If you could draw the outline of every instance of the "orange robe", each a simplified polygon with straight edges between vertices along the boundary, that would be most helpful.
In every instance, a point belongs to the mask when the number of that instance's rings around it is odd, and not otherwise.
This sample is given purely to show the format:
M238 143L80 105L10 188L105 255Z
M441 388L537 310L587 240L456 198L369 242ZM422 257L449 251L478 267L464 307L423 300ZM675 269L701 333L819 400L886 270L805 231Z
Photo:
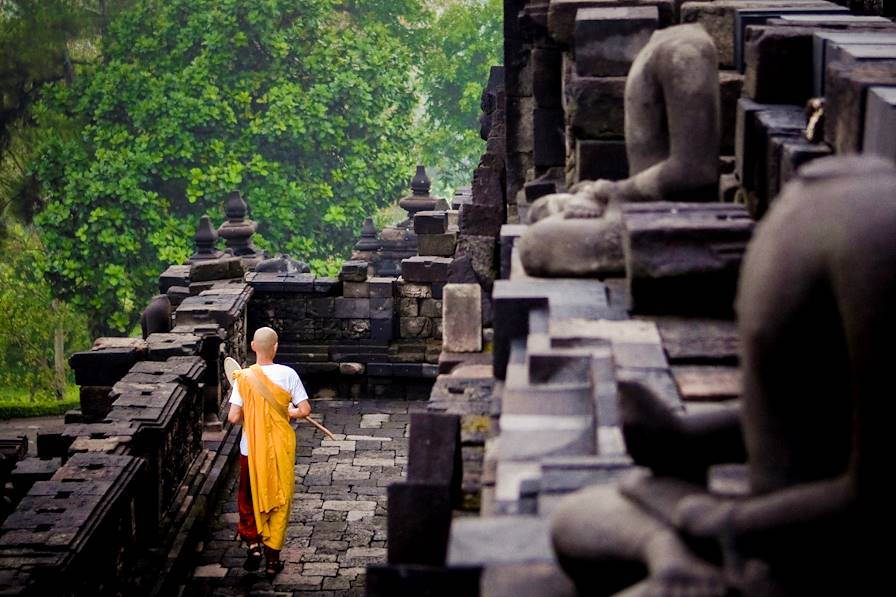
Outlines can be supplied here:
M289 517L294 487L294 475L296 436L288 417L288 407L292 396L285 390L271 381L259 366L254 365L249 368L237 371L234 378L243 401L243 428L247 436L249 471L253 506L257 528L265 546L275 550L282 550Z

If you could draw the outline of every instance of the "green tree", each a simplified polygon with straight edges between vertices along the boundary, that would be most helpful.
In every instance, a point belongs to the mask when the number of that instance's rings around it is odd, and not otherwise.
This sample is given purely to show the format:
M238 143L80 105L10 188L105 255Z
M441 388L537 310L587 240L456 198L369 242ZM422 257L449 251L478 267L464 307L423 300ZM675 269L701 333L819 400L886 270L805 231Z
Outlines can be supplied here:
M95 2L84 0L1 0L0 5L0 214L29 224L41 204L38 186L28 167L33 148L37 143L30 110L46 84L60 81L71 82L79 65L94 61L98 56L96 39L110 18L128 4L127 0L102 0Z
M7 237L0 243L5 257L0 263L0 310L3 320L0 330L0 387L11 387L37 394L61 396L67 380L64 369L65 357L75 351L86 349L89 345L85 318L76 313L71 307L55 299L49 285L43 277L46 262L44 250L34 232L17 224L7 227ZM54 359L62 364L61 375L56 375ZM55 359L57 348L63 351Z
M226 192L240 188L259 227L256 244L310 261L316 272L331 270L338 256L345 256L365 215L395 199L406 187L412 164L413 114L418 102L411 79L413 45L419 42L424 11L413 0L400 1L403 10L418 9L411 21L380 0L359 0L341 3L329 0L140 0L110 21L101 44L102 62L79 73L70 84L51 83L33 111L42 135L34 168L46 206L36 220L48 251L48 276L62 296L89 315L93 334L130 330L153 287L157 274L166 264L183 261L191 252L191 238L198 216L205 212L220 221Z
M420 124L420 159L430 167L433 180L434 192L450 196L454 188L470 184L472 173L484 148L484 143L479 136L479 117L481 93L488 79L490 66L503 64L502 39L503 8L501 0L457 0L444 7L431 24L428 48L421 54L420 79L424 98L424 114Z

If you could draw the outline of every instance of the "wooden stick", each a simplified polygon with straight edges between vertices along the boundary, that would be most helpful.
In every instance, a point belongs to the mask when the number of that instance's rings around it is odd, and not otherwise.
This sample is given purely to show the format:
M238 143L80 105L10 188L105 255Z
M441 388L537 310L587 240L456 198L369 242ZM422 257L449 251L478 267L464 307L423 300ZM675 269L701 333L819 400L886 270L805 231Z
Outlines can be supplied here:
M309 416L305 417L304 416L304 420L310 423L320 430L323 433L331 440L336 440L335 436L325 427L313 419Z

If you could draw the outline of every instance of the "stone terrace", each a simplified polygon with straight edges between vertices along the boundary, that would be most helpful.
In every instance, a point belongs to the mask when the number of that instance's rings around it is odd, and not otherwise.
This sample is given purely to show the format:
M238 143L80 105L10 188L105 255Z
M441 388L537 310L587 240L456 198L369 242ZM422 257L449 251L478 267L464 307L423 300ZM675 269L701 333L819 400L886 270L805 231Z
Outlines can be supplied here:
M302 424L298 428L296 486L291 519L282 556L287 562L285 570L271 583L260 573L247 573L242 568L246 550L234 538L237 516L236 507L237 467L233 469L227 492L217 506L217 512L205 536L197 546L192 576L182 588L182 595L364 595L365 565L386 560L386 491L389 484L405 477L407 465L409 412L425 409L426 402L367 400L363 401L321 400L313 402L314 416L331 430L339 441L328 440L310 425Z

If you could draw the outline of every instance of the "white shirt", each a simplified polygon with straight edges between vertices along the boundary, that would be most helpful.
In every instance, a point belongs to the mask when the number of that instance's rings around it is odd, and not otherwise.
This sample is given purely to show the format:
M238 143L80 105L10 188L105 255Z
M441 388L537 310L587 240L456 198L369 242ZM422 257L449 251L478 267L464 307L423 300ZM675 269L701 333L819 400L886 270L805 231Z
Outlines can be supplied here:
M307 393L296 371L289 367L278 364L260 365L267 377L275 384L288 392L292 396L291 403L295 408L303 401L308 399ZM229 402L238 406L243 407L243 400L239 392L238 384L233 384ZM242 431L240 443L240 454L248 456L248 441L245 431Z

